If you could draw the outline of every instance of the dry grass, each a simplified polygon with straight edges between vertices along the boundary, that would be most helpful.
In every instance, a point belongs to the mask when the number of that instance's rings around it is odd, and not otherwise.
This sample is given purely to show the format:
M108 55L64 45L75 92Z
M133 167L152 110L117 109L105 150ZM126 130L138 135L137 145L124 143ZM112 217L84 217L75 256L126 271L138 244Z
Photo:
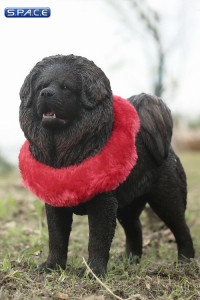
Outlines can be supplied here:
M72 233L70 238L69 257L67 271L53 272L49 274L38 274L37 265L47 257L47 244L48 240L45 216L42 203L27 191L22 188L18 174L11 177L0 179L0 299L68 299L107 300L115 298L97 281L86 278L80 279L77 275L81 267L83 267L82 257L87 258L87 246L88 234L87 217L75 217ZM142 218L144 237L144 254L140 265L131 265L127 260L123 262L117 261L117 258L124 248L124 236L121 226L117 226L116 234L113 241L107 275L103 282L108 287L120 298L125 299L137 294L133 299L200 299L200 243L199 239L200 227L200 152L189 152L180 155L188 176L188 187L189 191L188 200L187 219L194 241L196 253L196 259L189 264L181 265L176 264L176 245L170 231L159 221L149 222L146 212L142 213Z

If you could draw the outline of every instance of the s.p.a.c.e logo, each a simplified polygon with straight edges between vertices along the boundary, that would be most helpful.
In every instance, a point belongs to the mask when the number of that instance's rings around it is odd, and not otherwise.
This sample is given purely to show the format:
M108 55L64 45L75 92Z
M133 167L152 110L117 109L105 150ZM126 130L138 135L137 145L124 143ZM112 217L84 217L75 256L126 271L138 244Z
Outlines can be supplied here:
M46 7L8 7L6 8L5 9L5 16L8 18L28 18L32 17L35 18L46 18L50 17L51 13L51 12L50 8Z

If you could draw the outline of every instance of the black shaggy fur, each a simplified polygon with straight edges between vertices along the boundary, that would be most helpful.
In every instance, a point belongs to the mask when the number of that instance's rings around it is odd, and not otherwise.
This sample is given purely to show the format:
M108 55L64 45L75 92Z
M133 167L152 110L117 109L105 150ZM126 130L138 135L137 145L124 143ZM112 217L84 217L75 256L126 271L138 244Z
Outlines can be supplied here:
M136 142L138 157L137 163L125 182L114 191L97 195L90 201L73 208L56 208L46 204L46 210L49 234L49 254L47 260L39 267L42 272L59 267L65 268L67 258L68 242L71 229L73 213L82 215L88 213L89 227L89 257L88 262L95 273L100 276L105 276L109 256L109 252L115 229L117 218L123 227L126 235L126 255L137 261L142 256L142 232L139 217L147 202L172 231L176 239L178 247L178 260L194 257L193 243L184 216L186 205L186 178L181 163L170 145L173 125L170 111L160 98L144 94L140 94L129 99L136 109L140 118L141 126ZM109 81L103 72L92 62L82 57L57 55L44 59L35 66L25 80L20 92L21 101L20 110L20 123L23 131L30 144L30 151L38 161L56 168L80 163L87 157L94 155L99 152L109 139L112 129L114 116L113 115L112 94ZM43 119L42 114L52 112L56 113L56 121Z

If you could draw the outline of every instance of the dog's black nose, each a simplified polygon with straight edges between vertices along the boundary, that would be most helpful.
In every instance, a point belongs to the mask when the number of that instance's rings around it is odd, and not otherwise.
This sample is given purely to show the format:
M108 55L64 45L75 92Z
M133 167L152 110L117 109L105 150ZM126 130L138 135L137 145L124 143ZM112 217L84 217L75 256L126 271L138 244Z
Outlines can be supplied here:
M54 95L54 93L51 89L47 88L43 88L45 89L42 89L41 93L40 91L40 96L43 97L50 97Z

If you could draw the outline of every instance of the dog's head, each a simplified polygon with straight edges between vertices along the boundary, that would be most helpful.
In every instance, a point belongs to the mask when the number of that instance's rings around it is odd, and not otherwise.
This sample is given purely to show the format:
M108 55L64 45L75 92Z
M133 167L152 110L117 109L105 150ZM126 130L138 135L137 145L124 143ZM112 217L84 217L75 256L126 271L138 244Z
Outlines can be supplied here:
M21 103L20 110L20 121L22 129L26 134L26 128L29 118L34 121L37 125L49 130L53 130L64 129L74 122L79 120L90 111L96 109L96 107L107 101L112 101L112 94L109 81L101 69L96 66L93 62L85 58L79 56L69 55L67 56L57 55L43 59L41 62L37 63L25 80L20 92Z

